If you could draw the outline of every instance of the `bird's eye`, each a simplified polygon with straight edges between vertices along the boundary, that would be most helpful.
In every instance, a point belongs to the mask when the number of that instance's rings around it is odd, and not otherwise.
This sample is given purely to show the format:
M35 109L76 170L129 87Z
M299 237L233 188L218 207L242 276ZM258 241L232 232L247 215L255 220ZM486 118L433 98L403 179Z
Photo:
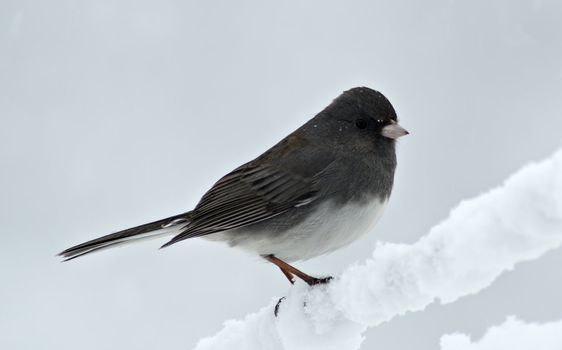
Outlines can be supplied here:
M379 124L383 124L384 122L385 121L381 119L377 119L376 122Z
M357 119L356 122L356 126L360 129L365 129L367 126L367 122L363 119Z

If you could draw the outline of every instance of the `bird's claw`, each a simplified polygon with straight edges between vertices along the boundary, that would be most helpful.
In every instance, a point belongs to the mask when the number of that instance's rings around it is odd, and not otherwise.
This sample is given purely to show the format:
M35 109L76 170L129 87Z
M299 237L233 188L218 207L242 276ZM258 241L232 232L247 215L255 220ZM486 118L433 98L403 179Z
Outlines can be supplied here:
M330 282L333 278L332 276L327 276L329 277L319 278L311 277L311 278L305 281L309 286L312 286L320 284L326 284Z
M277 317L278 315L280 305L283 300L287 298L285 297L281 297L276 304L274 308L274 316Z

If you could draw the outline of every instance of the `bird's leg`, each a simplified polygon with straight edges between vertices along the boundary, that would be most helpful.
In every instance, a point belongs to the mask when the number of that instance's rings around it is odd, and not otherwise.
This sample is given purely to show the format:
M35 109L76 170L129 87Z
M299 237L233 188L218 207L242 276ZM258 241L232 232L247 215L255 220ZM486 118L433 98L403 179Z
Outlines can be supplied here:
M265 255L264 258L279 267L284 274L289 280L292 283L294 283L293 276L294 275L298 277L311 286L318 284L323 284L329 282L333 277L320 278L316 278L309 275L299 270L285 262L279 259L273 255Z
M287 278L291 284L295 284L293 283L295 282L293 274L289 271L278 265L277 265L280 269L282 272Z

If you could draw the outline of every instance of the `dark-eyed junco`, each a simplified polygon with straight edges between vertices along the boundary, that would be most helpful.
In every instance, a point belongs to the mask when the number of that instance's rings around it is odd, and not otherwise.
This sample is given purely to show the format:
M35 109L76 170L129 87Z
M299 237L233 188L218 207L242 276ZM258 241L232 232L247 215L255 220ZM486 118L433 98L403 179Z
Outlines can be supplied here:
M379 220L391 193L396 165L395 140L409 133L397 123L397 116L391 104L380 92L364 87L357 87L344 92L320 113L257 158L237 168L219 180L202 198L192 211L104 236L67 249L59 254L68 260L105 248L163 234L175 235L163 248L189 238L199 237L226 242L230 245L258 254L278 266L291 283L296 275L310 285L326 282L330 279L312 277L291 266L287 262L307 259L327 253L347 245L368 231Z

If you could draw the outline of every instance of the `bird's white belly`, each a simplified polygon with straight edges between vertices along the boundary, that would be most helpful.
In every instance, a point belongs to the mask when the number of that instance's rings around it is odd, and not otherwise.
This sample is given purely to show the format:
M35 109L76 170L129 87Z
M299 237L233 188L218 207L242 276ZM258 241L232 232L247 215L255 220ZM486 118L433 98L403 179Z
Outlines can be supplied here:
M349 244L372 229L381 216L387 203L376 198L370 202L361 204L349 204L343 207L330 202L321 205L309 218L292 228L282 233L269 234L265 232L261 233L238 231L234 233L227 232L210 235L209 239L223 240L227 241L232 245L261 255L272 254L285 261L304 260L330 252Z

